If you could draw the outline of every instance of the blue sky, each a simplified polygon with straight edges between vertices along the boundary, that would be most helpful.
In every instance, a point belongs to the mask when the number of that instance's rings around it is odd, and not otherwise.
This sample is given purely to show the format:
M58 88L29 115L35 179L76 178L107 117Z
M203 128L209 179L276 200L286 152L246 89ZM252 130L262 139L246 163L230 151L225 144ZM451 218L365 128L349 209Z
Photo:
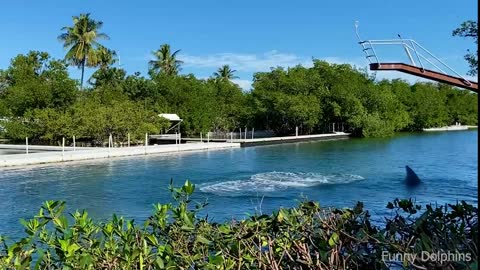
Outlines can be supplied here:
M62 27L72 24L71 16L89 12L93 18L104 22L103 32L107 33L111 39L103 43L108 47L114 49L119 53L122 67L129 73L139 71L146 76L148 62L151 58L151 52L164 43L169 43L173 49L181 49L180 57L185 63L181 73L192 73L200 78L209 77L221 64L230 64L240 78L236 82L247 90L253 72L268 71L271 66L293 66L297 64L310 65L312 57L335 63L350 63L364 68L368 64L357 42L354 30L354 22L359 20L361 37L365 39L396 38L399 32L403 38L413 38L460 73L465 74L469 68L463 58L467 49L474 49L474 42L451 36L452 30L465 20L472 19L476 20L478 3L474 0L439 1L385 0L363 1L291 1L252 0L234 1L155 1L135 0L100 1L96 0L69 1L61 0L37 1L15 0L2 3L0 14L1 35L0 44L0 69L5 69L14 55L32 50L48 51L54 58L63 58L65 51L57 38ZM376 76L390 78L401 77L413 82L416 78L394 72L387 72ZM403 54L402 50L384 52L383 58L390 60L401 58ZM79 72L71 68L72 77L79 77Z

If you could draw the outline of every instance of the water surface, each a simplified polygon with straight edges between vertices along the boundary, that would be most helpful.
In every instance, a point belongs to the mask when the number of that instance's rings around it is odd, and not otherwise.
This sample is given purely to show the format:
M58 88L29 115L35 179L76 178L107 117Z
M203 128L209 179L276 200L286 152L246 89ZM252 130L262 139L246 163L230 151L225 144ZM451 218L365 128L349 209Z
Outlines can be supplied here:
M477 203L478 145L477 130L464 131L424 133L407 133L384 139L358 139L290 144L157 156L133 157L28 167L19 169L0 169L0 234L17 235L22 229L18 219L32 217L45 200L66 200L69 212L75 209L87 209L92 216L98 219L105 219L115 213L142 221L151 214L153 204L158 202L165 203L171 200L167 188L171 178L179 185L187 178L197 184L196 200L208 199L209 205L205 212L216 221L245 217L246 213L258 212L269 213L276 208L292 206L304 198L319 201L322 206L351 207L357 201L363 201L366 207L377 217L385 213L385 204L395 198L414 198L419 203L452 203L461 200ZM410 191L404 186L405 165L409 165L424 182L417 188Z

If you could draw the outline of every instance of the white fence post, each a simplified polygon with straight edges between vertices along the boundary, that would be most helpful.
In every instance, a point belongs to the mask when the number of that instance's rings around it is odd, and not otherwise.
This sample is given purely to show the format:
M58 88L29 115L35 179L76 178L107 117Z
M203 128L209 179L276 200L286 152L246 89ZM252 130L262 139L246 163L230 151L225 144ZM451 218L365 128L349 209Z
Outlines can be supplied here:
M210 132L208 132L207 135L207 143L209 143L210 136Z
M296 126L296 130L295 133L296 135L294 136L298 137L298 126Z
M254 128L252 128L252 139L254 139Z
M111 151L111 134L109 134L108 143L108 157L110 157Z
M128 144L127 142L129 148L130 146L130 133L127 134L128 140Z
M180 143L180 139L179 141L180 134L178 133L176 133L176 138L177 152L179 151L180 145L179 146Z
M147 153L148 139L148 133L145 133L145 155Z
M247 137L248 129L246 126L245 131L245 135L244 136L246 141Z
M28 143L28 137L26 137L26 154L29 154Z
M239 139L243 138L242 137L242 130L243 129L239 128Z
M200 134L200 142L203 142L202 133L201 131Z
M230 135L230 141L232 144L233 140L233 132L231 132Z
M75 135L73 135L73 151L76 151L76 144Z
M65 139L66 138L62 137L62 161L64 161L64 153L65 143Z

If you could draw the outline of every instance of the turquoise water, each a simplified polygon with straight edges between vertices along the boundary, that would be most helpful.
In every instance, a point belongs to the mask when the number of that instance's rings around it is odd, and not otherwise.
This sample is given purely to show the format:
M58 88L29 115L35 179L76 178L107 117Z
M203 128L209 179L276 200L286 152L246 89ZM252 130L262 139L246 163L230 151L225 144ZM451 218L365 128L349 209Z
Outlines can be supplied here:
M253 147L220 151L188 153L165 156L151 156L70 163L15 169L0 169L0 234L16 235L22 231L19 219L33 216L44 200L66 200L69 212L75 209L87 209L91 215L98 219L109 218L113 212L141 221L151 214L152 204L168 202L170 197L166 189L172 177L179 186L187 178L197 184L196 200L208 199L209 205L206 210L210 218L219 221L231 218L245 217L247 213L257 212L268 213L277 208L292 206L304 198L318 200L322 206L352 207L356 201L363 201L365 205L377 218L386 213L385 204L395 198L415 198L418 203L454 203L457 199L477 203L478 143L477 130L467 131L424 133L405 133L386 139L358 139ZM413 190L407 189L403 183L405 175L405 165L409 165L424 182Z

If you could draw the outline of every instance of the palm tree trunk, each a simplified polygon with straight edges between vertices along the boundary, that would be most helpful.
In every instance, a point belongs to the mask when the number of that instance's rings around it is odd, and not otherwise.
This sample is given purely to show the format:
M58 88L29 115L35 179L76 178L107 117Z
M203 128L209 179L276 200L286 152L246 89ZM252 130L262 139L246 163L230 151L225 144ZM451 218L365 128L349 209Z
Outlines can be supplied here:
M83 90L83 84L84 76L85 60L87 59L83 58L82 63L81 77L81 81L80 90Z

